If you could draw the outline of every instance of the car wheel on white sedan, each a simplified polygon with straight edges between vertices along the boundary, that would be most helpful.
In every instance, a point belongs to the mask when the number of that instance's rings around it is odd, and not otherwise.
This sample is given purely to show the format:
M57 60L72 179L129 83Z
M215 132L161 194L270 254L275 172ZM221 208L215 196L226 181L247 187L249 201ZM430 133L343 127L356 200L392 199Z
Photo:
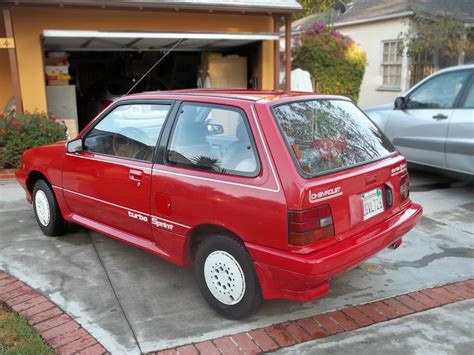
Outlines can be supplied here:
M35 216L39 227L46 236L59 236L64 234L65 223L58 206L54 193L48 183L41 179L35 182L33 189L33 194L32 199Z

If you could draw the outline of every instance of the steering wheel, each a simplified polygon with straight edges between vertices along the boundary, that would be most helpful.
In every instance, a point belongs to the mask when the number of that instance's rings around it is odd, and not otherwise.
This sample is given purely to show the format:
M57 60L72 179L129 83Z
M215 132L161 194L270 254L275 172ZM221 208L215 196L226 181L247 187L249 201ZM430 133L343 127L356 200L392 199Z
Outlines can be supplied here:
M146 141L146 134L141 130L137 128L133 127L127 127L122 129L119 133L114 134L112 142L112 148L115 155L128 158L143 160L146 158L147 154L146 155L148 146L142 142Z

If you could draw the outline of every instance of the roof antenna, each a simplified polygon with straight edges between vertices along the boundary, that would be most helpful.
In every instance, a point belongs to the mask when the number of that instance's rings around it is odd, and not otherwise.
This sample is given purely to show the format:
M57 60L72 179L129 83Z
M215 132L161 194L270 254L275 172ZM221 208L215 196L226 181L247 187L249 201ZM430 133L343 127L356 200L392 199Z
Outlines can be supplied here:
M174 44L172 48L171 48L160 58L146 71L143 75L127 92L127 93L122 96L122 97L130 94L137 85L154 69L164 58L168 56L170 52L174 50L179 44L181 44L184 39L185 38L181 38L179 41Z

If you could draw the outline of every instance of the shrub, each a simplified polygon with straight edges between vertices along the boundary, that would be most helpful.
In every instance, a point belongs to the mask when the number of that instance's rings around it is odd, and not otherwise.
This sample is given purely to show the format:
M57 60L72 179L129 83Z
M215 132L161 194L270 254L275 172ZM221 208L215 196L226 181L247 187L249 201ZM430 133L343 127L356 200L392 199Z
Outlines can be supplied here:
M14 112L6 114L0 113L0 168L19 168L21 154L26 150L33 147L52 143L66 139L66 126L51 115L36 113L29 113L19 114Z
M367 62L366 54L359 46L348 37L322 23L317 23L312 27L303 31L299 40L296 41L293 51L293 66L309 71L316 81L316 91L326 94L334 94L346 96L357 102Z

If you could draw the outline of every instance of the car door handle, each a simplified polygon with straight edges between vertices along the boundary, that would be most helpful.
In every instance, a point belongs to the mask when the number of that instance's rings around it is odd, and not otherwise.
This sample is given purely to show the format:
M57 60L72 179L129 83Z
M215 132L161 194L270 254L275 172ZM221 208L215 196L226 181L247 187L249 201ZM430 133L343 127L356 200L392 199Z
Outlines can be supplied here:
M134 169L130 169L129 174L129 178L132 180L137 181L142 179L143 175L143 171Z
M438 114L434 116L433 115L433 119L439 120L446 119L449 117L445 115L440 113L441 114Z

